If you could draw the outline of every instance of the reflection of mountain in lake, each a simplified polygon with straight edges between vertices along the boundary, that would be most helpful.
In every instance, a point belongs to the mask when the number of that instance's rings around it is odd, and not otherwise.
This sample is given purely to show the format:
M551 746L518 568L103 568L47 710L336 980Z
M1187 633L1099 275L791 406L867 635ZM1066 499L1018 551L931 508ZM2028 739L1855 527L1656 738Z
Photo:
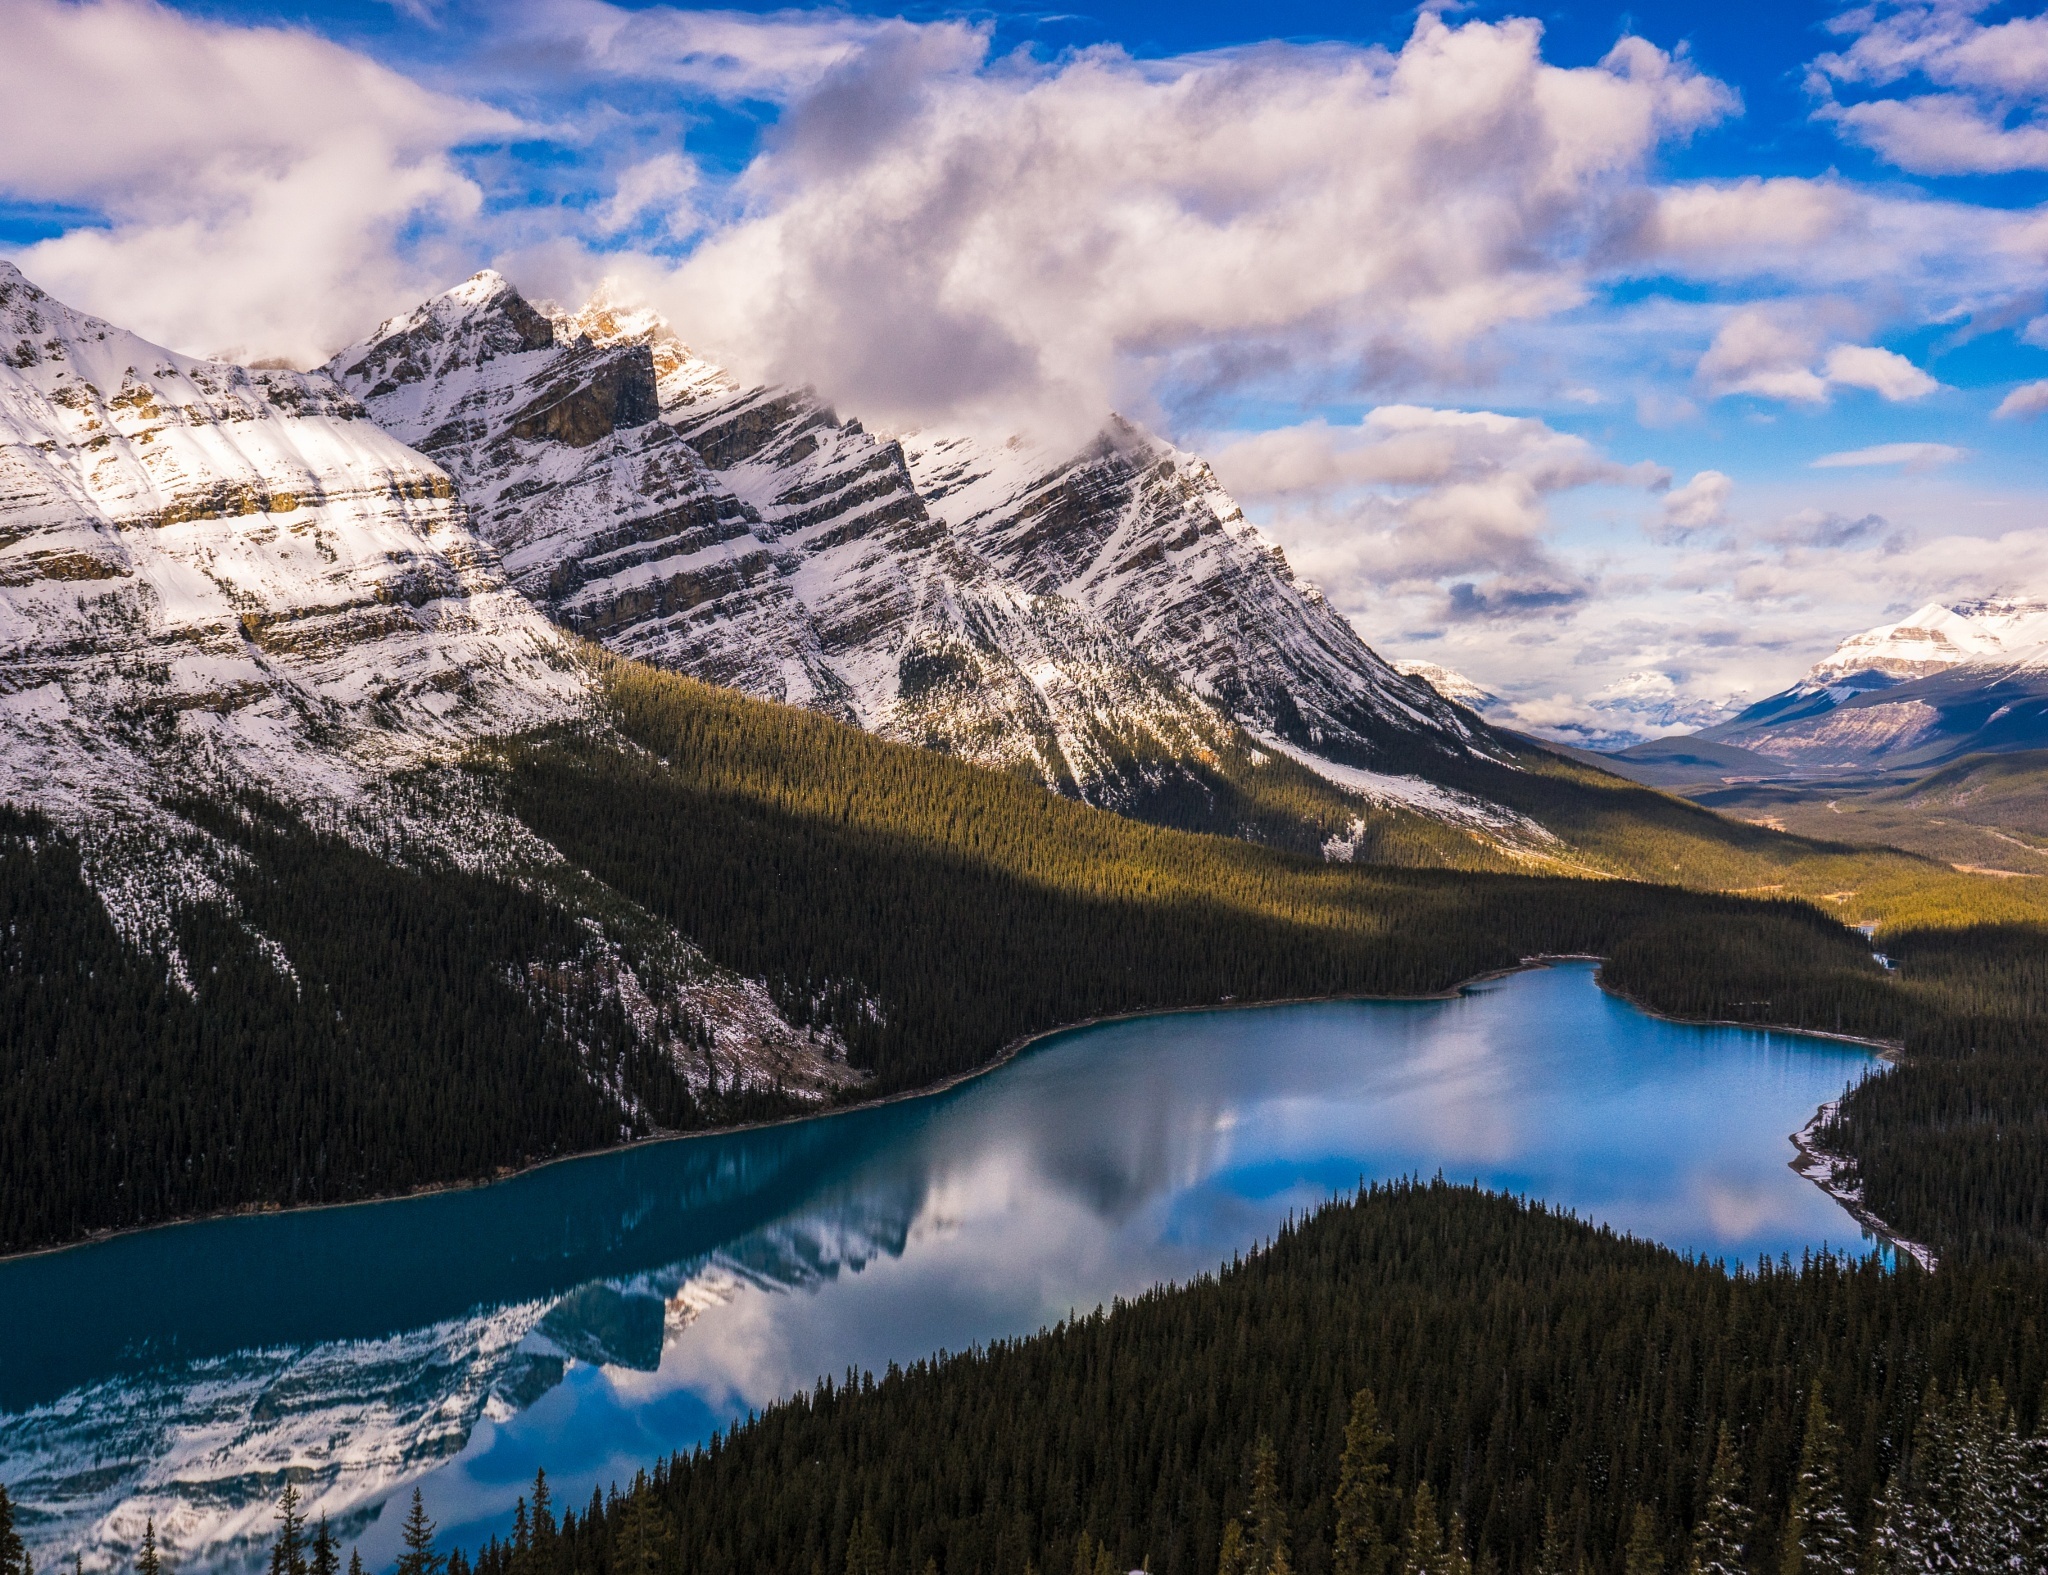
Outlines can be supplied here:
M947 1094L810 1121L611 1154L529 1173L498 1186L362 1207L207 1222L0 1264L0 1476L23 1503L38 1565L128 1566L145 1514L155 1513L179 1575L252 1571L273 1528L270 1505L288 1475L373 1566L396 1552L390 1495L424 1479L428 1510L466 1545L506 1528L514 1497L542 1463L567 1503L824 1374L1005 1338L1159 1281L1196 1275L1271 1234L1289 1214L1363 1178L1443 1171L1532 1195L1691 1250L1744 1258L1859 1238L1838 1205L1787 1168L1790 1133L1870 1060L1852 1047L1659 1022L1603 995L1578 965L1493 982L1456 1001L1306 1005L1135 1020L1092 1027Z
M360 1533L390 1494L463 1450L481 1416L503 1421L559 1385L572 1363L654 1371L667 1341L682 1337L700 1311L746 1292L808 1290L884 1255L900 1256L925 1191L918 1168L898 1166L881 1187L835 1190L709 1253L621 1278L593 1280L550 1300L523 1300L383 1337L269 1345L180 1362L95 1384L0 1419L0 1453L31 1544L47 1567L82 1545L98 1552L101 1566L129 1562L149 1515L178 1569L256 1569L274 1530L272 1506L286 1479L297 1482L313 1518L325 1514L344 1541ZM728 1164L720 1172L735 1187L751 1167Z

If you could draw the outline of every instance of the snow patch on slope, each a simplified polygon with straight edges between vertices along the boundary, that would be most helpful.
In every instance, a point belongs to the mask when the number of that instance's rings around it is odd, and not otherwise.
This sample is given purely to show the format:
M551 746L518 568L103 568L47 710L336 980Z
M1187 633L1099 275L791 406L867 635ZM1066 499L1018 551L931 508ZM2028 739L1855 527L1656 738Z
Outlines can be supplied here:
M1413 776L1385 774L1331 761L1276 737L1260 735L1260 742L1337 785L1374 803L1406 808L1443 822L1550 843L1558 841L1553 834L1529 818L1486 799ZM1355 847L1357 832L1350 839Z

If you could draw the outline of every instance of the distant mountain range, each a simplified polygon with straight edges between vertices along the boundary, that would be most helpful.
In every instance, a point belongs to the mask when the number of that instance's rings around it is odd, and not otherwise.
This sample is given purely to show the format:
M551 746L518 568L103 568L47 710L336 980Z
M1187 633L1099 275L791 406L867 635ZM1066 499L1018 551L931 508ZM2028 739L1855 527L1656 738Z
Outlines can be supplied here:
M1922 607L1905 619L1851 635L1795 684L1694 735L1655 740L1606 757L1636 779L1666 785L1718 776L1767 776L1850 769L1892 771L1926 770L1967 755L2048 748L2048 599L2009 596Z

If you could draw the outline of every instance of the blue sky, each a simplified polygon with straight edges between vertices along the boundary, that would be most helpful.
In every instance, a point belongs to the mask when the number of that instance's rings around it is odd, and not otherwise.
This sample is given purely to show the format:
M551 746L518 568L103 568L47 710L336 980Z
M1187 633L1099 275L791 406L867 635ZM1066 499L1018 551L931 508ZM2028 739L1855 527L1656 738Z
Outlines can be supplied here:
M1196 449L1378 648L1467 670L1530 725L1597 742L1693 725L1783 684L1843 635L1931 600L2048 589L2048 24L2038 4L1363 7L1291 0L1256 6L693 8L586 0L350 0L310 5L0 0L0 250L62 297L185 349L313 363L476 266L498 266L532 295L574 303L601 285L657 307L697 347L754 376L811 382L875 427L966 425L1078 444L1115 408Z

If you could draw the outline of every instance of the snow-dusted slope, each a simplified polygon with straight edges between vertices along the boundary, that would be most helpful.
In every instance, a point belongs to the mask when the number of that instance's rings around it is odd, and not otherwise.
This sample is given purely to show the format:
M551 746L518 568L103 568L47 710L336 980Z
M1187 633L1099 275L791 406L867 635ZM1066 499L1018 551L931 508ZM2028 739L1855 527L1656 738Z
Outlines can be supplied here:
M996 446L969 438L923 435L906 442L911 471L927 504L952 522L957 535L1020 587L1079 605L1254 734L1273 734L1324 756L1359 765L1412 764L1472 750L1480 742L1453 706L1407 682L1372 651L1318 590L1295 577L1280 548L1249 522L1203 461L1117 419L1084 452L1063 458L1019 441Z
M1455 708L1391 672L1247 520L1201 462L1120 422L1078 457L923 433L900 442L867 432L802 389L747 388L682 346L655 315L601 297L579 313L544 316L488 272L380 328L329 366L392 432L447 465L514 582L567 625L619 651L767 698L810 706L890 737L1037 774L1047 784L1110 805L1250 732L1350 763L1404 768L1478 743Z
M56 302L0 261L0 738L0 796L85 823L148 799L181 764L233 773L291 799L324 796L467 739L573 714L586 687L556 631L511 589L462 519L448 476L375 426L359 402L324 376L244 369L175 354Z
M126 937L163 953L173 978L184 968L173 939L178 914L196 900L231 904L222 876L236 858L176 812L180 797L254 788L390 857L436 857L477 870L503 865L552 884L572 906L592 883L463 783L402 787L395 774L448 761L479 740L579 717L591 701L591 678L561 633L504 579L495 554L474 535L448 474L372 422L361 403L324 374L253 370L178 355L56 302L0 261L0 803L43 811L80 840L90 878ZM586 965L647 1035L663 1038L676 1011L713 1028L714 1043L676 1044L687 1077L825 1091L853 1080L840 1047L790 1027L757 984L718 970L667 928L607 896L602 900L643 958L659 958L659 985L624 966L614 935L594 927Z
M330 364L387 428L449 467L514 582L568 626L617 650L763 697L812 707L894 738L942 748L988 765L1026 767L1055 787L1114 801L1116 762L1133 754L1172 757L1209 746L1221 724L1210 709L1081 607L1011 583L925 507L896 443L874 436L803 391L745 388L683 348L656 318L600 300L575 316L541 317L499 275L484 273L379 330Z
M1946 605L1931 602L1903 620L1852 635L1794 685L1700 735L1804 765L1925 765L1973 751L2048 747L2048 599L1999 597Z

